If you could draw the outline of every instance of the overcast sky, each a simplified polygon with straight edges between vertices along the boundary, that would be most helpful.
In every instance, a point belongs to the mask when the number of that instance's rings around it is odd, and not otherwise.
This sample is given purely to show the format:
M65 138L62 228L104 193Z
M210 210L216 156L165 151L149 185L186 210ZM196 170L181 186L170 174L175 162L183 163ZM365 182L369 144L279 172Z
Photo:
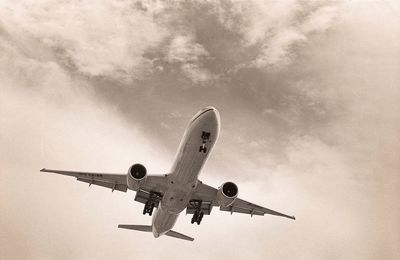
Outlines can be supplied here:
M400 259L400 5L398 1L257 1L134 1L70 0L10 1L0 0L0 259L189 259L244 259ZM228 180L238 184L240 198L298 217L296 221L269 216L252 217L213 210L212 215L204 218L200 226L190 224L190 216L181 215L174 230L195 237L194 243L163 237L155 240L151 234L116 229L118 224L151 224L151 218L142 215L142 204L134 202L134 193L111 192L101 187L88 187L72 178L39 173L42 167L60 169L126 173L131 164L138 162L145 165L150 173L168 173L184 130L191 117L200 109L209 105L216 107L221 115L221 135L199 179L216 187Z

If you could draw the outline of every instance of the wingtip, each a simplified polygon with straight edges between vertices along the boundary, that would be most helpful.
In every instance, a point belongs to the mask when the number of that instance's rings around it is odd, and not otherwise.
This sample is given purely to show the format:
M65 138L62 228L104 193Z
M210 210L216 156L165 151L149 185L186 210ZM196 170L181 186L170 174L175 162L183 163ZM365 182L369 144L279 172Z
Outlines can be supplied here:
M46 171L46 168L43 168L39 171L42 172Z
M290 217L294 220L296 220L296 217L294 216Z

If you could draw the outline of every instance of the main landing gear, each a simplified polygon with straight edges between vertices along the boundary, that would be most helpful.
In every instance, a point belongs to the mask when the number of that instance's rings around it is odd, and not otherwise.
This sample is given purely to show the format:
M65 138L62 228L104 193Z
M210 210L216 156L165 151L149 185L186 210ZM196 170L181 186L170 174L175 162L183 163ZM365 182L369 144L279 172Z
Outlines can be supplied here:
M204 215L204 214L205 213L201 212L196 211L193 216L191 220L191 223L194 224L196 222L199 226L200 224L202 219Z
M153 216L152 215L154 208L159 201L160 201L161 197L158 193L152 192L150 193L150 197L149 199L145 204L143 211L143 215L147 214L148 212L149 216Z
M145 206L143 210L143 214L144 216L147 212L149 215L150 216L152 216L152 213L154 209L155 205L156 204L150 201L147 201L145 204Z
M201 201L193 201L192 203L195 209L195 211L191 220L191 224L198 223L196 224L200 225L202 219L205 213L201 212Z

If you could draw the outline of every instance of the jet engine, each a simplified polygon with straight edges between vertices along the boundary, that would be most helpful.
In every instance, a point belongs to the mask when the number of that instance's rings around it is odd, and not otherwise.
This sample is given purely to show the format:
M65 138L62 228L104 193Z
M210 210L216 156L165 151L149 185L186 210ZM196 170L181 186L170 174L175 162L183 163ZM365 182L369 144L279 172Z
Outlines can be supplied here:
M232 182L226 182L221 186L220 186L217 194L217 198L220 206L227 207L233 204L236 199L238 195L238 189L237 185Z
M141 184L145 182L147 175L147 171L145 167L143 165L139 164L134 164L129 168L127 176L127 183L129 188L136 191L137 190L138 190Z

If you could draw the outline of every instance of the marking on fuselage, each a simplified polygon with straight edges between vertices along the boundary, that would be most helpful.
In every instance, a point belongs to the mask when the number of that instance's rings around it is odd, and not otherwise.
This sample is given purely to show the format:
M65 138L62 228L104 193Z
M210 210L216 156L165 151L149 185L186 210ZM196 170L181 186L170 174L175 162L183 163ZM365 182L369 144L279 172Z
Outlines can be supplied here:
M201 140L202 138L202 144L199 148L199 152L201 152L206 153L207 151L207 147L205 145L210 139L211 132L210 134L210 132L202 131Z
M211 139L210 138L210 134L211 136L210 132L202 131L202 135L201 138L203 141L204 144L207 140Z

